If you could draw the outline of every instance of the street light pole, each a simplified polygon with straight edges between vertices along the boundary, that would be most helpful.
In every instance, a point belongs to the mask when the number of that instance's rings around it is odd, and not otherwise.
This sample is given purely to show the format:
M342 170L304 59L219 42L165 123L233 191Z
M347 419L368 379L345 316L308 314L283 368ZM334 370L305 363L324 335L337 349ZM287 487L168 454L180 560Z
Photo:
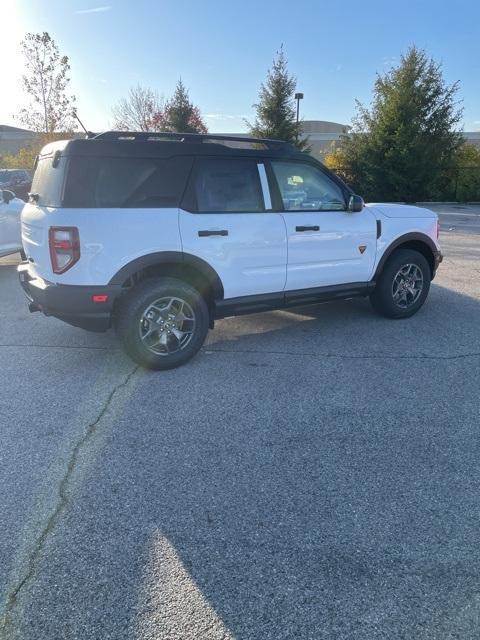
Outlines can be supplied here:
M304 98L304 94L302 93L295 93L295 100L297 101L296 116L296 132L297 144L298 142L298 134L299 114L299 106L300 100Z

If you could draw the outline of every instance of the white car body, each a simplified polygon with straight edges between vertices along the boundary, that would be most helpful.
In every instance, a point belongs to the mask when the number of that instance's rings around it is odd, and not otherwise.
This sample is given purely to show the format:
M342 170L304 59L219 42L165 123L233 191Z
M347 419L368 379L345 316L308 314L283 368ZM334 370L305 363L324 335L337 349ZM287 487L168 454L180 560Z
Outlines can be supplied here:
M25 204L21 199L15 197L8 202L5 202L1 189L0 192L0 257L2 257L19 252L22 248L21 229L21 212Z
M385 251L398 239L407 234L416 233L428 236L438 249L437 231L438 217L434 212L424 208L393 204L367 204L362 211L354 213L343 211L245 213L241 214L192 214L180 208L163 209L155 215L155 210L137 209L96 209L94 222L91 211L79 209L55 209L26 204L22 214L22 238L25 252L34 259L30 267L31 274L59 284L90 286L107 285L120 270L142 256L166 252L184 252L208 262L218 274L223 286L225 299L243 296L357 282L368 282L372 278ZM48 245L48 228L54 223L59 226L75 226L79 229L82 259L63 274L53 274ZM198 230L207 229L228 230L228 236L198 237ZM299 222L305 225L319 226L320 230L305 234L294 230ZM377 220L381 222L382 232L377 240ZM112 216L120 223L112 227ZM358 252L361 245L366 247L363 253Z
M32 312L39 310L81 327L97 331L107 330L113 322L122 324L127 352L139 337L137 311L124 311L150 287L178 287L178 294L199 299L196 313L203 318L197 326L192 306L183 298L171 297L188 310L188 317L180 309L175 317L154 305L142 315L141 327L150 327L145 336L161 334L161 348L167 344L167 335L187 335L181 351L194 333L178 329L181 325L198 327L197 351L206 326L212 327L216 318L349 297L369 296L375 309L389 317L409 317L423 305L442 255L438 243L438 218L434 212L419 207L380 203L364 206L363 200L319 162L278 141L182 134L164 141L159 134L108 132L92 139L68 141L48 145L40 154L28 204L22 209L22 241L27 260L19 266L19 276ZM155 350L143 357L134 348L134 360L164 369L164 359ZM249 148L227 145L232 142L250 144Z

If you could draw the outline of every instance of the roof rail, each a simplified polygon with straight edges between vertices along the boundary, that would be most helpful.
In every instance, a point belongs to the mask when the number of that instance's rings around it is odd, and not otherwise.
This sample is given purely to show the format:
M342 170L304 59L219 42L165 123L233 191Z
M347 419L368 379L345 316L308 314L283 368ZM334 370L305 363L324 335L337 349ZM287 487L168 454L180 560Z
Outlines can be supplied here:
M97 140L120 141L130 140L132 141L159 142L172 141L177 142L196 143L200 144L207 143L242 143L259 146L260 145L267 149L277 150L294 148L291 144L283 141L270 139L229 135L159 132L112 131L103 132L99 134L89 135L86 137Z

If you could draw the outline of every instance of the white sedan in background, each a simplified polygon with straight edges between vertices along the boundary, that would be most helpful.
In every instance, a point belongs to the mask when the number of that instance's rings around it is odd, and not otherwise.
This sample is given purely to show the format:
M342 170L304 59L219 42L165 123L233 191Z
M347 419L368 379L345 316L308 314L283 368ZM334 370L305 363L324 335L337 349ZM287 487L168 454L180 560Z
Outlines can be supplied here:
M25 202L15 196L13 192L0 189L0 257L16 253L22 251L21 228L20 215Z

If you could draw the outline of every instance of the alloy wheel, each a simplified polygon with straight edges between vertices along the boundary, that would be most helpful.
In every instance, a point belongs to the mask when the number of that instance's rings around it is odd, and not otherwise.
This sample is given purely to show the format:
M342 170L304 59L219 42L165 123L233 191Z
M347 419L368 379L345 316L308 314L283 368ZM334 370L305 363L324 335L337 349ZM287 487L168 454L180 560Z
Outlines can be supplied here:
M156 300L147 307L140 318L139 328L140 338L147 349L156 355L167 356L182 350L191 342L195 328L195 314L190 304L181 298L173 297L165 297Z
M393 299L396 305L403 309L409 308L415 304L422 292L424 284L424 278L421 269L415 264L404 264L398 271L393 279L392 288L392 293Z

